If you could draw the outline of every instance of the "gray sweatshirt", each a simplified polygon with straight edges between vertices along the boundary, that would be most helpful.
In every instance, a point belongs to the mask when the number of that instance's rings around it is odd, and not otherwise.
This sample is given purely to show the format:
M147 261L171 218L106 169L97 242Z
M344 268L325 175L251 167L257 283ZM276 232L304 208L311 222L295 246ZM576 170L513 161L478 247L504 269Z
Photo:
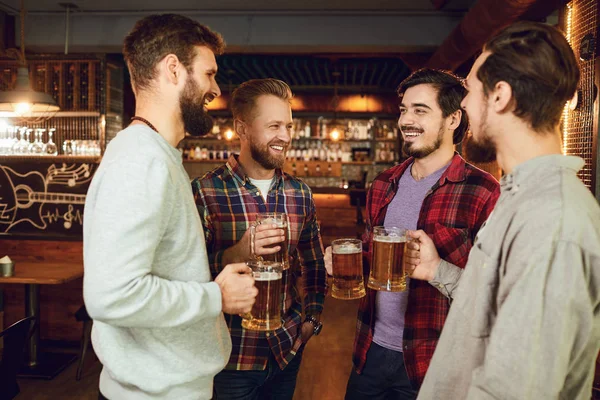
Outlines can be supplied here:
M104 367L100 377L100 391L110 400L174 399L211 399L213 378L225 365L231 350L231 341L221 310L221 294L218 285L211 281L202 227L179 151L148 127L137 125L121 131L108 147L87 194L84 215L84 298L87 309L94 321L92 338L94 349Z
M600 345L600 207L590 192L575 175L583 165L581 158L552 155L532 159L520 165L501 181L501 195L492 214L479 232L464 271L442 260L432 284L453 300L450 311L418 398L424 399L581 400L590 399L595 363Z

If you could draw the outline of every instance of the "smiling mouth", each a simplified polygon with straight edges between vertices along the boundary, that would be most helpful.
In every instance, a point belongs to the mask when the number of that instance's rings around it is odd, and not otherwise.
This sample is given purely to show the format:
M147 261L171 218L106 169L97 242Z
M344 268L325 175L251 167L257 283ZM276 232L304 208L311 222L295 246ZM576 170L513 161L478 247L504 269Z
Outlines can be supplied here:
M277 152L283 152L285 150L285 146L279 145L270 145L269 147Z
M411 132L403 132L405 138L416 138L422 136L424 132L417 132L413 131Z

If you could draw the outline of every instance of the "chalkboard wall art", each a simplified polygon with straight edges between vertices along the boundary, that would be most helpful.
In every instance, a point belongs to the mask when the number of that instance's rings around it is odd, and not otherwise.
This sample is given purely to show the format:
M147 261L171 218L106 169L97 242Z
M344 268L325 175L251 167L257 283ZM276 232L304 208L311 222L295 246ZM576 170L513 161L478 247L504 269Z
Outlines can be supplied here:
M93 163L54 163L22 162L12 163L8 162L0 163L0 235L11 236L45 238L51 239L64 238L82 239L83 211L86 193L97 165Z

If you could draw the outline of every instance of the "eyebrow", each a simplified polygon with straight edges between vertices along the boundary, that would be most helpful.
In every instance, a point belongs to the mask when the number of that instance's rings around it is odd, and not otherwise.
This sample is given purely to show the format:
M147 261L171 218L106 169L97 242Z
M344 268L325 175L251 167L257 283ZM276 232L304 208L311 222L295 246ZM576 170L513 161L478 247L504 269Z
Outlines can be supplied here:
M413 103L410 105L414 108L419 107L426 108L430 110L432 110L432 108L426 104L424 103ZM400 107L408 107L403 103L402 104L401 102Z

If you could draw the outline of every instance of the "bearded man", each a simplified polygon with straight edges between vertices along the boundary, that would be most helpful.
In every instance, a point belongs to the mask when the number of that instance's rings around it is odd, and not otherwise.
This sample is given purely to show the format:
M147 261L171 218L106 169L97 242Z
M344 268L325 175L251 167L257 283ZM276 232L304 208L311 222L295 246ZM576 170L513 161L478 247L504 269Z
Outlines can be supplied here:
M257 293L249 268L243 264L227 265L212 282L203 232L177 145L187 133L201 135L209 131L213 124L205 109L205 104L221 94L215 79L217 71L215 56L222 53L224 44L220 35L190 19L179 15L150 15L137 23L125 40L124 51L136 99L136 117L131 125L117 134L108 146L87 193L84 216L84 300L89 314L94 320L92 338L94 349L103 365L100 381L100 399L211 399L213 378L226 364L232 348L223 314L249 312Z
M292 399L304 347L311 336L319 333L322 326L320 321L326 290L326 271L324 267L323 248L311 190L305 183L282 171L290 144L293 124L290 104L292 93L287 83L274 79L257 79L244 82L232 93L231 104L235 131L240 136L241 147L239 155L231 155L226 164L193 181L192 186L197 206L204 228L211 271L216 276L227 263L246 261L255 255L262 256L276 252L285 244L285 231L273 224L263 224L251 227L259 212L277 212L287 214L288 224L290 268L282 272L282 327L272 332L261 332L244 329L241 325L242 318L234 312L224 315L233 341L233 350L225 370L215 377L215 399ZM301 272L303 279L302 300L297 292L296 281Z
M367 213L366 230L363 236L363 263L367 277L371 263L373 227L378 226L421 229L429 234L441 257L460 267L465 267L468 254L477 233L491 212L499 195L499 183L490 175L469 164L454 151L454 145L462 142L468 126L466 113L459 107L466 92L457 76L440 70L422 69L413 73L401 83L398 89L400 115L398 123L403 139L403 151L410 156L406 161L383 172L375 178L367 195ZM435 288L424 282L411 279L405 292L377 291L369 288L360 303L353 355L354 366L346 390L346 400L369 399L415 399L434 352L450 307L449 301ZM330 270L330 249L327 248L326 267Z

